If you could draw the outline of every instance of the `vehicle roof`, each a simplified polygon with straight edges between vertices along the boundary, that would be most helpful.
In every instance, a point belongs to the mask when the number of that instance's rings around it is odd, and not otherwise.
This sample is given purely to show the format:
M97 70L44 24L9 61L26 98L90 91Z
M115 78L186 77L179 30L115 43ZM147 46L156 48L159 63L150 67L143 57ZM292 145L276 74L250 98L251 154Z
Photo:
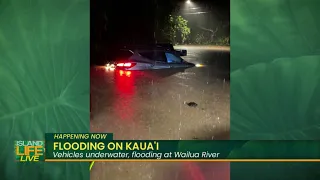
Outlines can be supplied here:
M168 50L173 50L172 47L173 47L171 43L170 45L169 43L167 44L158 44L142 45L131 45L123 46L122 49L129 49L133 51L136 50L166 50L170 49Z
M174 51L170 51L163 49L137 49L133 50L127 49L121 49L121 51L127 51L132 53L133 55L135 52L140 53L173 53L177 55Z

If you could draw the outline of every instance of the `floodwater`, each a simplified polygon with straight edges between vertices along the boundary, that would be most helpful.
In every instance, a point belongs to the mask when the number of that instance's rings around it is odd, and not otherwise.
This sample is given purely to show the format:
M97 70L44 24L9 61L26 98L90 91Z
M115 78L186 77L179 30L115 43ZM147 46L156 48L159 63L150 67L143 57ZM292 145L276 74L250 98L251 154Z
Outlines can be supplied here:
M224 48L183 46L178 48L187 49L188 54L184 59L199 66L183 70L164 70L136 72L132 71L113 71L107 70L103 67L95 67L91 69L91 96L93 117L91 121L91 132L105 132L114 133L114 139L157 140L189 140L193 139L206 140L225 139L229 138L230 111L229 76L230 52ZM217 178L221 180L229 180L229 163L223 163L163 162L108 162L104 163L96 163L91 174L91 179L98 180L102 179L123 180L203 180ZM192 106L188 106L188 102L194 102Z

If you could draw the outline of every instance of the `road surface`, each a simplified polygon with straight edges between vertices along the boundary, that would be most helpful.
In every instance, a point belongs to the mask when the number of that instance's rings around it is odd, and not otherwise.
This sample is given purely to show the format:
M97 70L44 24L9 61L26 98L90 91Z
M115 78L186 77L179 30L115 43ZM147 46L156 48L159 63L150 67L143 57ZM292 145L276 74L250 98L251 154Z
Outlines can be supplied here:
M150 72L116 72L108 71L101 67L91 68L91 91L93 119L91 121L91 132L105 132L114 133L114 139L135 139L176 140L197 139L202 140L229 139L229 107L229 69L230 59L228 49L224 48L190 46L178 47L187 49L188 55L184 59L199 66L182 71L172 70L165 70ZM94 180L106 179L119 180L206 180L217 176L221 180L229 179L229 163L171 163L166 162L156 163L133 163L109 162L107 163L96 163L90 176ZM188 106L187 102L195 102L197 106Z

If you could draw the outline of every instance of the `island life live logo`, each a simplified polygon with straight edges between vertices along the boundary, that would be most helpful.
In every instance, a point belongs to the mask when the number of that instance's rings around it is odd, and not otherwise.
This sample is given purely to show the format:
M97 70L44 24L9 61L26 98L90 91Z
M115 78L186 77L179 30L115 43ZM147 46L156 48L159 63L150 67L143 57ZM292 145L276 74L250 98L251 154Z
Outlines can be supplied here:
M14 141L15 153L16 157L16 161L23 162L35 162L44 161L44 153L45 149L44 145L44 141Z

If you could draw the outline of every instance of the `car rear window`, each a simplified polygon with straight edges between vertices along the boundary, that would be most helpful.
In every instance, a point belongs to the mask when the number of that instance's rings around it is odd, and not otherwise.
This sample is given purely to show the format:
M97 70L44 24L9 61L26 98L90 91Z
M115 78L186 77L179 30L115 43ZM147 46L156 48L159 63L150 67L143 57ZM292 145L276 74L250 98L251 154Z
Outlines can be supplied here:
M153 51L150 51L146 52L139 52L140 55L151 60L155 59L154 58L154 52Z
M159 51L142 51L144 52L139 52L140 55L149 59L149 60L158 61L162 61L166 62L166 57L164 53L165 52Z
M167 62L167 60L164 52L160 51L156 51L155 55L155 59L156 61L160 61Z

